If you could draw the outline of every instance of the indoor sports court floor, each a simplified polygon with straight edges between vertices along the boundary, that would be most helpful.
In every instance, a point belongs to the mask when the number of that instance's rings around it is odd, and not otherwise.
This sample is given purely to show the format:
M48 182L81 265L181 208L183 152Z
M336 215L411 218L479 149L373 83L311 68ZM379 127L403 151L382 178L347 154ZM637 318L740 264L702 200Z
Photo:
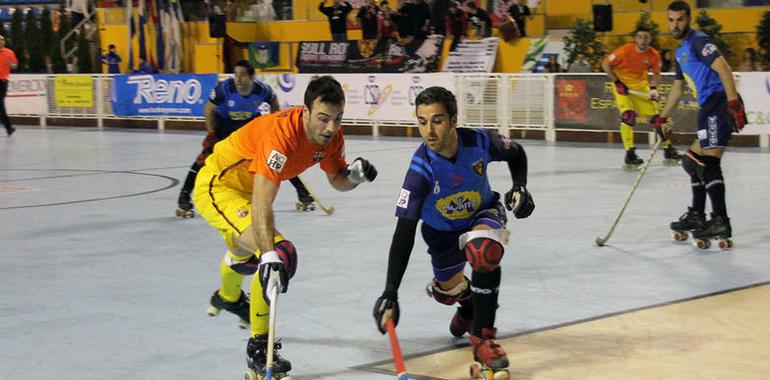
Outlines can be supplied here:
M702 250L672 240L667 224L683 213L690 198L689 182L680 167L664 167L658 154L606 248L595 247L593 239L606 233L637 174L620 170L623 154L619 146L522 141L530 157L529 186L538 207L529 219L508 221L512 238L506 249L497 321L501 341L509 354L513 379L767 379L770 369L770 218L770 153L756 149L731 149L723 163L736 245L732 251ZM0 137L0 377L4 379L242 379L247 333L237 328L235 316L207 317L206 309L210 295L218 287L218 263L226 248L219 235L200 218L182 220L173 217L180 181L197 154L202 133L83 128L21 127L12 138ZM277 225L299 248L299 269L278 309L278 333L284 344L283 354L294 363L293 379L393 379L388 340L376 331L370 310L384 285L388 249L395 224L394 205L411 154L420 141L416 139L348 137L347 157L364 156L378 166L378 179L349 193L337 193L326 184L318 167L303 176L326 204L337 208L333 216L293 211L295 196L292 186L283 187L275 204ZM450 338L447 325L455 309L438 304L425 295L424 286L432 276L425 245L419 238L400 291L401 319L398 330L409 373L420 379L466 379L471 355L465 339ZM494 189L505 192L511 184L503 163L489 168ZM639 147L642 158L650 154L646 147Z

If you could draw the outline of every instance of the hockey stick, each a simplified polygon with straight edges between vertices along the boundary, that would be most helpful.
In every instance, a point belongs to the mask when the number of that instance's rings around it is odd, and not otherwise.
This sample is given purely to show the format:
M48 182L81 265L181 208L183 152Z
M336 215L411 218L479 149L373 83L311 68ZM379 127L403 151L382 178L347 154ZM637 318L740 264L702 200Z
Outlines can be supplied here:
M600 247L604 246L611 236L624 212L631 198L648 168L663 139L658 138L652 149L650 156L642 167L640 172L635 181L611 227L604 238L598 237L596 238L595 243Z
M327 208L313 191L302 178L302 177L299 176L297 177L304 186L308 191L313 198L314 200L319 206L327 215L332 215L336 209L332 206Z
M394 359L394 362L396 370L396 376L398 380L408 380L408 379L403 358L392 318L389 318L386 323L386 326Z
M268 332L267 352L266 365L266 371L264 380L272 380L273 369L274 353L275 333L276 315L277 309L278 287L274 285L271 290L271 296Z

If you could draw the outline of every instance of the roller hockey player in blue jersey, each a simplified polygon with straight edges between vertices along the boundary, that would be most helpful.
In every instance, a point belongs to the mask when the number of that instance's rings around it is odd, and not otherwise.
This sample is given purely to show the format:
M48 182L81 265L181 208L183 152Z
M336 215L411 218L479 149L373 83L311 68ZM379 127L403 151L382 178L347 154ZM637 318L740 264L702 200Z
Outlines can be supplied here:
M434 277L427 286L427 293L439 303L459 306L450 324L450 333L458 338L469 332L475 360L486 371L507 374L508 360L506 353L496 341L495 320L501 274L500 265L508 235L506 213L498 193L491 190L487 175L487 165L493 161L507 161L513 181L512 187L505 195L505 206L518 218L527 218L535 208L533 198L527 190L527 158L522 146L494 132L457 127L457 103L454 95L442 87L430 87L416 97L416 112L420 134L424 140L412 157L396 206L397 222L390 249L385 292L377 299L373 313L377 327L384 335L387 318L392 318L397 325L399 317L398 290L412 251L418 222L422 220L422 236L428 246ZM464 274L466 262L470 264L472 272L470 281Z
M234 77L218 83L213 91L205 108L205 122L208 133L202 144L202 150L190 168L179 194L176 216L182 218L194 217L191 195L197 174L207 158L213 151L214 145L256 117L278 111L279 107L278 100L270 86L253 79L254 69L248 61L240 60L234 65ZM297 191L299 201L297 205L297 209L308 210L314 209L313 199L309 192L298 178L292 178L290 181Z
M700 108L698 112L696 137L681 164L690 178L693 196L692 205L679 220L671 223L671 227L677 240L686 240L688 231L692 231L696 246L708 249L710 239L720 238L720 248L732 248L732 230L726 207L726 189L721 167L721 159L733 133L739 133L746 123L746 116L742 100L737 92L731 69L712 40L704 33L691 29L690 24L691 18L689 5L683 1L674 1L669 5L667 15L670 32L674 38L682 42L675 52L676 77L664 109L653 125L660 136L665 138L669 132L664 128L667 118L678 103L682 95L686 81L695 95ZM712 211L710 220L705 221L705 207L707 194L711 201Z

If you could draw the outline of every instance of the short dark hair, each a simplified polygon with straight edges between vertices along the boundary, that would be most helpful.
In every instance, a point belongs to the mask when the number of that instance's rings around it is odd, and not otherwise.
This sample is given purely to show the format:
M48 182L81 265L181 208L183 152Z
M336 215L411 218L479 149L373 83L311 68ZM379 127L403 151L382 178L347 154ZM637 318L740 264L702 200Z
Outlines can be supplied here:
M634 31L633 34L634 35L638 34L640 32L645 32L651 35L652 35L652 31L649 27L640 25L641 26L637 26Z
M690 17L691 13L691 11L690 7L688 3L684 1L679 0L671 3L669 5L667 9L669 11L674 11L676 12L681 11L685 11L687 16Z
M108 47L108 49L112 49L117 47L113 44L109 44Z
M442 104L450 118L457 116L457 102L455 96L448 90L442 87L434 86L426 89L419 93L415 101L415 107L417 108L421 105Z
M345 99L345 94L339 82L331 76L325 75L312 79L306 89L304 97L304 104L308 109L312 110L313 103L317 98L321 102L339 106L344 105Z
M233 67L233 73L236 66L237 67L244 67L247 71L249 75L253 76L255 72L254 68L252 66L248 60L243 59L236 62Z

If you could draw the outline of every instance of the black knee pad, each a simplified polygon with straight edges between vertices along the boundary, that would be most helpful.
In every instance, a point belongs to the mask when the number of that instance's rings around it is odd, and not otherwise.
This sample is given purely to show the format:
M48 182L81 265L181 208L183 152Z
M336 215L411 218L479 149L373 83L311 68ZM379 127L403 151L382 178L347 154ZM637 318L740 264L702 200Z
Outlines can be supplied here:
M715 181L722 183L723 181L723 177L721 169L721 159L716 157L708 156L703 156L703 163L705 164L703 177L703 181L707 188Z
M682 166L685 172L693 178L698 179L702 182L705 182L704 176L705 172L705 164L703 160L703 157L692 151L693 150L688 150L682 162Z
M632 110L627 110L622 113L620 118L621 122L626 124L632 127L636 124L636 112Z

